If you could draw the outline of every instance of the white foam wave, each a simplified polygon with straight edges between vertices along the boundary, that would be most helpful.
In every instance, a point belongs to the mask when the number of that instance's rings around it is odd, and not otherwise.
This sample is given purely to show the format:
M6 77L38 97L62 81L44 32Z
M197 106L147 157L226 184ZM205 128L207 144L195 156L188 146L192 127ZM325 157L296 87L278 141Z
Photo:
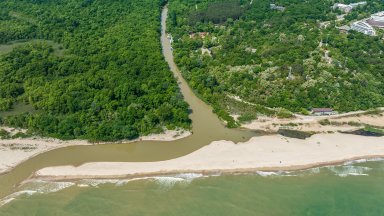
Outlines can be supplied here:
M311 174L316 174L320 173L321 169L320 171L320 167L316 167L314 168L308 169L308 172Z
M86 179L78 181L76 184L79 187L98 187L99 185L106 184L114 184L117 186L122 186L128 183L133 181L144 180L153 180L157 183L164 186L171 186L177 183L178 182L183 182L188 183L197 178L206 177L201 174L197 173L181 173L183 174L179 174L171 176L165 176L145 177L129 179Z
M0 207L1 207L13 201L14 200L16 199L14 198L7 198L9 199L4 199L0 201Z
M199 173L182 173L184 174L179 174L171 176L161 176L153 177L153 180L164 189L168 189L173 187L177 184L181 186L186 186L190 184L194 179L205 177L207 177Z
M0 207L1 207L13 201L18 197L24 195L30 196L36 193L37 193L37 191L31 190L21 190L23 191L19 191L12 194L0 200Z
M177 177L163 176L161 177L155 177L153 178L157 184L166 188L170 188L174 186L177 183L185 181L185 179Z
M185 180L191 180L204 177L204 175L200 173L182 173L184 174L179 174L174 176L174 177L181 178Z
M257 171L256 173L261 176L265 177L270 176L274 176L278 175L277 172L271 172Z
M270 172L261 171L257 171L256 173L261 176L264 177L268 177L275 176L273 177L287 176L285 177L293 176L297 176L297 175L293 173L288 171L284 171Z
M50 193L57 192L59 191L75 185L75 183L71 182L59 182L41 181L36 181L31 184L31 188L39 193Z
M354 176L368 176L367 172L373 169L372 168L360 166L344 165L346 166L331 166L327 168L336 175L341 177Z
M384 158L372 158L370 159L361 159L350 161L345 162L344 165L350 165L362 163L371 162L377 162L384 161Z
M97 187L102 184L116 184L121 180L117 179L85 179L77 182L77 186L80 187Z

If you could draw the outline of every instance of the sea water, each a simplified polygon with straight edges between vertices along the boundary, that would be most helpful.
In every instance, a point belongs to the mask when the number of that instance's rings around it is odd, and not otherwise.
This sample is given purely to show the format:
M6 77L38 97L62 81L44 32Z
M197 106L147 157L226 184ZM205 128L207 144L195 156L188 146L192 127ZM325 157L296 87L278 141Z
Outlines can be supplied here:
M230 215L285 215L384 215L384 161L359 161L338 166L331 166L291 172L260 172L237 175L223 175L218 174L206 176L194 173L133 179L81 180L74 182L58 182L32 181L20 187L19 191L7 197L0 201L0 216L15 215L47 215L84 216L113 215L119 216L124 215L183 215L192 216L211 215L215 216Z

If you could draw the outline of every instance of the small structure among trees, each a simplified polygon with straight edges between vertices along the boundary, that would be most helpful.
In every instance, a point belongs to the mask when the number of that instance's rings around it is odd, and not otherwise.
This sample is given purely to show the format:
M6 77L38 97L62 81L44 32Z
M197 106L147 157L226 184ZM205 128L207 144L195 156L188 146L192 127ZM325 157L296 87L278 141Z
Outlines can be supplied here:
M332 115L336 114L335 110L334 112L332 108L313 108L311 112L313 114L311 115L321 116L328 115Z

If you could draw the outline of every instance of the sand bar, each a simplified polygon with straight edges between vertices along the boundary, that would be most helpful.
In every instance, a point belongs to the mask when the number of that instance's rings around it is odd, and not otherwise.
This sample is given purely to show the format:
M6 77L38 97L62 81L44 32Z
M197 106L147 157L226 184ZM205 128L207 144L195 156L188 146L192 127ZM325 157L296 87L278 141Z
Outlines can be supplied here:
M219 172L227 172L263 170L285 170L300 169L337 163L344 161L366 158L379 157L384 157L384 137L369 137L347 134L333 133L335 134L317 134L305 140L288 138L277 135L254 137L247 142L235 144L229 141L216 141L188 155L178 158L170 160L157 162L105 162L87 163L78 167L70 166L47 167L40 170L35 173L35 178L40 178L53 180L72 179L95 178L121 178L133 176L148 176L160 174L168 174L192 172L200 173Z

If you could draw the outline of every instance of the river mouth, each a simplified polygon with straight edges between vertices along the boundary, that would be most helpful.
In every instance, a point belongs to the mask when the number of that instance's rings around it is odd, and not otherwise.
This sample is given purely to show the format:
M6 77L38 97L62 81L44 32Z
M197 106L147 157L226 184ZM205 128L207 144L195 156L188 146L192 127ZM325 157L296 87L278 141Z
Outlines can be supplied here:
M174 61L171 44L166 33L166 22L168 11L167 5L162 9L161 24L162 29L161 36L161 44L164 57L174 75L178 81L179 86L184 99L189 105L192 111L190 115L192 122L193 135L179 140L169 142L153 141L141 141L123 144L113 144L82 146L72 146L53 150L36 156L19 165L14 169L6 174L0 175L0 198L14 192L15 186L32 175L35 171L45 167L67 165L71 165L78 166L84 163L91 162L141 162L160 161L172 159L186 155L193 152L210 143L217 140L226 140L236 142L244 142L255 136L265 135L264 132L251 131L246 129L230 129L225 126L212 111L212 108L197 97L182 76L177 66Z

